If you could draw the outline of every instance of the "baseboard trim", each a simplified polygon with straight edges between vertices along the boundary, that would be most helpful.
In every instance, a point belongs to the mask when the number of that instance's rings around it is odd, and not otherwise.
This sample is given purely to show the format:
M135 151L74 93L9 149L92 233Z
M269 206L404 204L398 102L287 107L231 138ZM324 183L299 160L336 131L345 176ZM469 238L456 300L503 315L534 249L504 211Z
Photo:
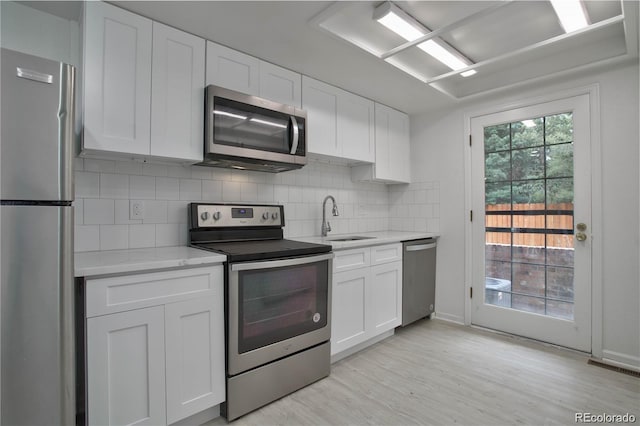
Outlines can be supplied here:
M464 317L456 315L438 312L434 312L431 318L433 318L454 323L461 325L465 325L464 318Z
M640 357L630 355L608 350L603 350L603 354L602 359L596 359L599 361L605 363L610 364L617 367L628 369L633 371L640 372Z

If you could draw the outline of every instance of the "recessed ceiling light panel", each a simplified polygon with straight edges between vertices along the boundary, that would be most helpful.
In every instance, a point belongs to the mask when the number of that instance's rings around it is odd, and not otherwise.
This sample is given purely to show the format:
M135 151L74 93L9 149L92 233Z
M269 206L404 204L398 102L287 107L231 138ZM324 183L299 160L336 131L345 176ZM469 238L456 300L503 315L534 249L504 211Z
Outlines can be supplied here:
M408 41L413 41L427 34L431 31L422 25L401 9L391 2L385 2L376 8L374 12L373 18L386 27L403 38ZM441 39L435 37L419 44L416 46L453 70L465 69L473 64L469 60ZM461 73L462 77L467 77L476 74L476 70L468 70Z
M581 0L550 0L551 5L552 5L561 25L566 33L568 33L587 27L589 22L585 8Z

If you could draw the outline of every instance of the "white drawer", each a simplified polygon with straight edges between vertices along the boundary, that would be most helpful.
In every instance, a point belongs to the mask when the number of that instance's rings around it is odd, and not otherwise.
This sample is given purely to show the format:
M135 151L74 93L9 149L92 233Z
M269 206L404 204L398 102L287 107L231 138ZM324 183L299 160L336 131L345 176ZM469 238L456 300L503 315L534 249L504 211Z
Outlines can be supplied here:
M371 264L375 265L398 261L402 260L402 244L400 243L391 244L371 247Z
M209 267L173 270L158 272L93 279L88 279L86 283L86 318L90 317L152 306L199 297L222 294L223 276L223 265L217 265ZM221 287L218 291L214 291L217 286Z
M333 272L336 273L370 266L370 247L365 248L360 248L356 249L335 251L335 256L333 262Z

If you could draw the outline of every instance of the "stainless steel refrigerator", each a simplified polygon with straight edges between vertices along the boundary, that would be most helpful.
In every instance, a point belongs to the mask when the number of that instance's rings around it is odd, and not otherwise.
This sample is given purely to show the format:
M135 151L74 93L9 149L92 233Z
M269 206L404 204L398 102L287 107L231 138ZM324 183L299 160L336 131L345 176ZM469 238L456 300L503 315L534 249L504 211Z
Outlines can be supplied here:
M69 65L3 49L1 55L1 117L0 161L1 311L1 407L0 425L75 425L75 365L73 295L73 179L75 68Z

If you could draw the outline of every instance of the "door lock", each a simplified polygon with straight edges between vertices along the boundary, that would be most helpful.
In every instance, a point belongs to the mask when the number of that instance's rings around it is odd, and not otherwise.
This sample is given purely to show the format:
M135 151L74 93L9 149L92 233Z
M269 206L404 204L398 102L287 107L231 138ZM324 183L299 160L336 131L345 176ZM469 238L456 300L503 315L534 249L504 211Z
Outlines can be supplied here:
M575 235L576 239L581 242L586 240L587 238L587 234L583 231L586 231L587 227L585 223L578 223L576 226L577 231L578 231Z

